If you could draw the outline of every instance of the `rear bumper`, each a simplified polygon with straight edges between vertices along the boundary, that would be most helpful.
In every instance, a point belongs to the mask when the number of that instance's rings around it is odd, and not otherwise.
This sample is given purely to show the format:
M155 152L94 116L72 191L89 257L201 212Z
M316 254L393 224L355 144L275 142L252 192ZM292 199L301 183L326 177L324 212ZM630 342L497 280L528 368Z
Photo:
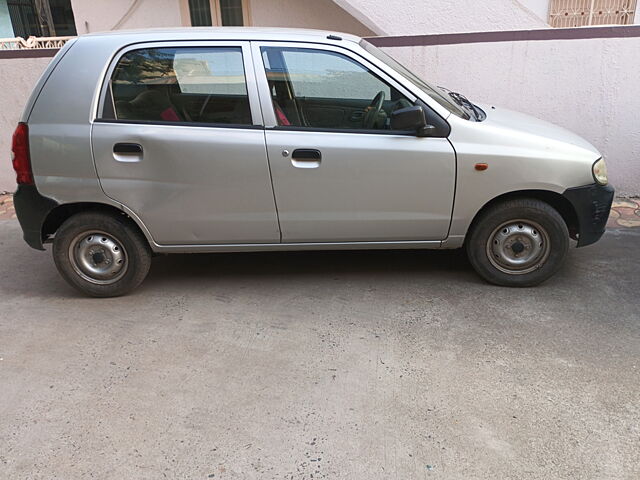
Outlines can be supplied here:
M573 206L577 215L578 225L578 240L577 247L583 247L597 242L604 234L614 196L615 191L613 187L609 185L603 186L595 184L568 189L562 194Z
M27 244L35 249L44 250L42 234L42 226L47 216L58 204L55 200L41 195L38 191L35 185L19 185L17 190L14 195L14 207L23 232L23 237Z

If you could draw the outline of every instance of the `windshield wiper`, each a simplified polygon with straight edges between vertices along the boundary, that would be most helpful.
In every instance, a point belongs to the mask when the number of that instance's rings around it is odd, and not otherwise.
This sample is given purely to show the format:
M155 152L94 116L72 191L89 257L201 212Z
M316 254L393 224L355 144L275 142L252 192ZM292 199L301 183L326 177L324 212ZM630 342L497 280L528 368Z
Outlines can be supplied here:
M444 91L459 105L468 110L472 112L477 121L485 120L486 115L482 110L474 104L465 96L457 92L453 92L443 87L439 87Z

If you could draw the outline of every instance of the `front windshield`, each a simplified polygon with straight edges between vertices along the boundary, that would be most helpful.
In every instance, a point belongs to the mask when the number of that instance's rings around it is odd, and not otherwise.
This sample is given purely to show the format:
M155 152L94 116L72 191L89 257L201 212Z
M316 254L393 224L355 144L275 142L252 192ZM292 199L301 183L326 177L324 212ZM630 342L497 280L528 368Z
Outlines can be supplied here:
M438 88L432 86L413 73L401 64L385 53L370 43L363 39L359 43L366 51L384 63L392 68L410 82L430 96L434 100L449 111L459 117L466 119L470 118L469 114L451 99L448 95L444 95Z

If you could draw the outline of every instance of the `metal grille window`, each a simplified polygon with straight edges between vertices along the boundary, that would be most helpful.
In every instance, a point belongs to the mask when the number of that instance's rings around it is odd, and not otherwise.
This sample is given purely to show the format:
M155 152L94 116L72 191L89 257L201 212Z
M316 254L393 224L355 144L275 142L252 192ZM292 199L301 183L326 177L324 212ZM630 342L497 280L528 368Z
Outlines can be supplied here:
M191 26L210 26L214 25L229 26L243 26L248 24L249 8L246 0L188 0L188 10Z
M15 36L25 38L32 36L72 36L76 35L76 31L75 22L70 0L8 0L7 4L12 25Z
M36 9L33 0L9 0L7 3L15 37L27 38L30 36L42 36L42 30Z
M221 25L226 26L244 26L243 17L243 11L242 0L220 0Z
M189 0L189 9L191 24L193 26L212 26L212 22L211 7L209 0Z
M51 19L55 30L54 34L57 36L74 36L77 34L73 12L70 0L49 0Z
M637 4L637 0L551 0L550 5L549 18L549 22L552 27L557 27L561 28L594 25L633 24Z

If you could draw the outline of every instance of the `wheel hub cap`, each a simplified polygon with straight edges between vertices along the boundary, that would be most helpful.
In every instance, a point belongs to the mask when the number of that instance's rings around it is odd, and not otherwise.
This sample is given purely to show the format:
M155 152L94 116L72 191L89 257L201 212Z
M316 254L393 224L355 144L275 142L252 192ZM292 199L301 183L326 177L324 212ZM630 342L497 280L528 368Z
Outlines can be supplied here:
M489 238L487 245L487 254L491 263L502 272L513 274L525 274L541 267L547 259L549 252L549 240L547 232L535 222L515 220L504 223L496 228Z
M69 256L74 270L84 279L96 284L110 284L120 279L126 271L127 263L126 253L120 243L113 236L97 231L80 234L71 242Z

